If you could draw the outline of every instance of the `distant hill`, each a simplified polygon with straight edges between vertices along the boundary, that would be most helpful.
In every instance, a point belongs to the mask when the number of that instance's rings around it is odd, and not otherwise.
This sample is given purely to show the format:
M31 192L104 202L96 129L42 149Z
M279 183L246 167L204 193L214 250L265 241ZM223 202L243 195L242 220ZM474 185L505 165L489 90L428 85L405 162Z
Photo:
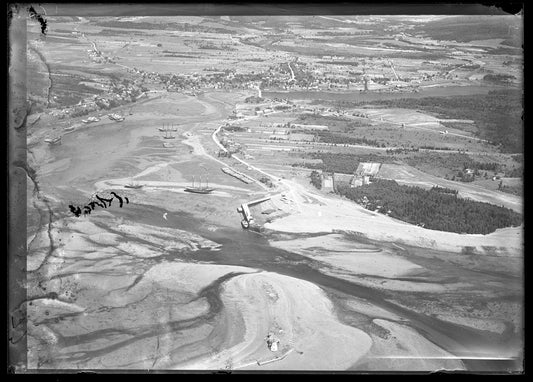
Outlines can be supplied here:
M423 24L418 24L409 32L413 34L422 34L433 39L461 42L468 42L477 40L498 39L509 40L506 45L516 46L520 46L521 36L523 26L523 22L522 18L515 16L489 16L471 15L469 16L462 16L448 17L444 19L430 20Z

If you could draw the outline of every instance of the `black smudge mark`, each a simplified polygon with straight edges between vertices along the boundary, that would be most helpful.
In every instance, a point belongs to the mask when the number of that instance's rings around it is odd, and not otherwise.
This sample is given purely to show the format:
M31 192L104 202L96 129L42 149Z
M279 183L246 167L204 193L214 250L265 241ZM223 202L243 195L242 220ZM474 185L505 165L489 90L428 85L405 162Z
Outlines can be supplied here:
M42 15L38 13L34 10L33 6L29 6L28 10L30 18L36 20L40 23L41 27L41 32L44 36L46 33L47 25L47 21Z

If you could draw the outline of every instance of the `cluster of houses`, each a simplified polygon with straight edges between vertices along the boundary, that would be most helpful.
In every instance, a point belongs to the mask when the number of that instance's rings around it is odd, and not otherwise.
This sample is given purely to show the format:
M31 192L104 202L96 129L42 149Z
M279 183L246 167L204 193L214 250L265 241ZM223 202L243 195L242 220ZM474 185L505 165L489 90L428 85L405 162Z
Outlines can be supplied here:
M329 65L316 63L306 63L294 61L288 67L292 71L288 71L286 64L282 63L274 65L259 73L239 73L234 69L224 69L210 68L203 73L178 74L150 72L135 68L129 71L141 75L143 79L148 79L161 84L169 91L198 90L203 88L222 89L273 88L288 90L310 90L349 89L351 85L361 84L361 79L359 75L347 75L345 68L338 67L333 68ZM346 58L343 56L322 56L326 60L342 62ZM95 59L101 60L104 56L98 50L89 50Z
M63 119L67 116L76 117L86 115L91 112L100 110L101 109L108 109L116 106L125 104L130 102L134 102L147 96L146 92L143 92L141 88L134 84L125 85L121 84L112 86L109 93L104 96L100 95L95 95L87 99L81 101L76 105L56 110L51 111L50 115Z
M348 89L353 85L361 86L363 82L362 77L365 73L346 71L346 67L317 62L300 62L296 56L291 63L278 63L259 73L239 73L234 69L220 69L213 67L203 71L207 73L177 74L165 74L134 68L131 71L142 76L143 79L148 79L163 85L169 91L181 91L188 90L194 93L202 88L223 89L244 89L256 87L298 90L317 90ZM378 58L369 62L362 60L360 67L371 77L370 82L374 84L374 90L386 90L392 84L392 91L409 86L415 87L423 80L431 80L443 74L438 70L419 71L417 75L397 81L391 80L392 75L386 76L382 73L378 73L376 67L388 68L389 66L385 59ZM95 47L87 51L94 62L113 62L113 58L107 57ZM349 57L324 55L320 59L327 61L334 61L341 64L346 60L352 60L348 64L353 64L353 59ZM403 34L395 36L399 39L405 39L410 37ZM256 114L269 113L265 110L258 110ZM368 65L370 72L365 69Z
M340 185L352 187L357 187L371 183L373 178L377 176L381 167L381 163L369 162L361 162L358 166L354 174L332 173L321 173L322 183L322 189L327 192L336 192Z
M361 86L366 76L367 90L386 91L395 91L399 88L411 88L416 89L422 81L428 81L440 78L452 78L450 70L449 64L432 62L432 67L426 69L422 68L415 73L411 72L406 76L405 72L400 80L387 59L378 57L370 59L363 59L354 64L353 59L340 56L322 56L321 59L328 62L314 62L298 66L303 73L305 78L297 75L295 84L286 84L280 87L286 88L316 90L341 89L349 89L353 86ZM342 65L346 59L346 65L356 65L360 71L347 70L347 67ZM329 65L333 60L339 65ZM368 84L372 84L372 89L368 89Z
M105 55L95 47L95 48L87 50L88 55L90 60L96 63L115 63L114 59Z
M125 82L117 84L113 84L110 89L113 94L113 97L118 100L129 101L133 102L141 98L146 96L146 92L148 89L138 85L134 82Z
M243 89L256 88L262 79L262 73L241 74L237 74L235 69L214 70L211 68L204 73L195 72L186 74L182 73L178 74L168 73L149 72L141 69L133 68L130 72L141 75L144 80L150 80L164 86L167 91L190 91L197 92L201 89Z

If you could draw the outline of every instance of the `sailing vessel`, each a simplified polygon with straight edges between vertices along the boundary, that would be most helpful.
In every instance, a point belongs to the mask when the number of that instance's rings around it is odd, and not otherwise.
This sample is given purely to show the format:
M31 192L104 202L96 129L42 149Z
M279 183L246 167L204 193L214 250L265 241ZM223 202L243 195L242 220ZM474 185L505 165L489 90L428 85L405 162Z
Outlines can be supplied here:
M165 136L162 138L167 139L175 139L175 136L172 135L169 130L166 130L165 132Z
M177 131L177 129L172 127L172 128L167 127L166 128L164 124L162 128L158 128L158 130L165 133L164 139L175 139L175 135L174 137L171 133L171 131Z
M172 135L170 130L165 130L165 136L162 138L167 139L175 139L175 136Z
M159 131L164 132L171 131L175 131L173 132L177 131L177 128L173 127L173 124L172 127L165 127L165 126L164 124L162 128L158 128Z
M193 193L204 194L208 194L215 190L214 189L209 187L208 182L208 178L206 183L207 184L202 187L201 176L199 186L195 186L194 183L195 179L193 175L193 180L192 187L189 187L185 188L185 191Z

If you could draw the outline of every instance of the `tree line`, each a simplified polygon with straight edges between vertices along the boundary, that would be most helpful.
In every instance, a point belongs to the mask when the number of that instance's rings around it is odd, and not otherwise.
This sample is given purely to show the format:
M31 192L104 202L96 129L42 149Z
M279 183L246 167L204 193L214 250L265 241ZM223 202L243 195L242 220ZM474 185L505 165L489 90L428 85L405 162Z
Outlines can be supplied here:
M434 192L438 192L447 194L458 195L458 190L448 188L444 187L437 186L433 186L430 190Z

